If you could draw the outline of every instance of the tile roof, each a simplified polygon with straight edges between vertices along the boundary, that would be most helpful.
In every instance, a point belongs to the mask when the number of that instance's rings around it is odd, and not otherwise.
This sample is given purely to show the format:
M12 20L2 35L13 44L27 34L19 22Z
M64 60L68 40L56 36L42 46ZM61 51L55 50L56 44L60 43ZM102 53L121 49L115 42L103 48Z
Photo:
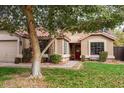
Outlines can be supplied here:
M115 36L113 35L109 32L103 32L97 31L99 32L91 33L87 33L81 32L83 33L77 33L73 34L70 32L66 32L62 34L59 34L61 35L57 37L60 38L64 38L70 42L71 43L80 43L80 41L85 39L90 36L97 35L102 35L110 39L115 40ZM48 31L46 31L43 27L39 27L35 29L36 31L36 33L38 37L42 37L43 39L43 37L48 38L50 37L50 35ZM21 29L17 31L16 34L23 37L28 37L28 32L25 31Z
M109 33L105 32L98 32L96 33L91 33L87 34L79 39L82 40L83 40L90 36L102 35L112 40L115 40L117 38L115 36Z
M71 39L70 42L71 43L79 43L80 41L85 39L90 36L98 35L102 35L112 40L115 40L116 38L114 35L108 32L98 32L100 31L93 33L82 33L84 32L80 33L77 33L73 34L69 32L64 34L67 36L69 36L67 37Z
M48 31L46 31L43 27L39 27L35 29L36 33L38 37L38 38L43 37L40 39L50 39L51 37ZM24 29L21 29L17 31L16 30L16 34L22 37L29 38L28 32L23 30ZM63 34L61 34L56 38L63 38L67 40L68 41L70 41L70 38L67 38L69 37Z
M35 30L38 37L49 37L49 32L46 31L41 27L37 28ZM16 31L16 34L23 37L28 37L28 32L23 30L24 29L19 29L21 30Z
M80 38L85 35L83 34L85 33L77 33L73 34L69 32L65 33L65 34L69 39L70 37L70 43L79 43L80 42Z

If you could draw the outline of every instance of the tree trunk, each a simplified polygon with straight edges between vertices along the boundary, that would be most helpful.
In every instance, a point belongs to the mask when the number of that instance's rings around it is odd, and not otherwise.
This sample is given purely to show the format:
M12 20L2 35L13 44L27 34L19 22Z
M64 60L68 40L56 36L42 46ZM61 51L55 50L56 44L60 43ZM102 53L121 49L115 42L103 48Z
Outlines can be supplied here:
M41 77L42 76L41 73L40 67L41 59L41 55L39 43L35 30L35 23L32 11L32 6L28 5L26 6L24 6L24 10L27 17L28 30L29 34L32 47L33 54L32 63L32 76L35 77Z

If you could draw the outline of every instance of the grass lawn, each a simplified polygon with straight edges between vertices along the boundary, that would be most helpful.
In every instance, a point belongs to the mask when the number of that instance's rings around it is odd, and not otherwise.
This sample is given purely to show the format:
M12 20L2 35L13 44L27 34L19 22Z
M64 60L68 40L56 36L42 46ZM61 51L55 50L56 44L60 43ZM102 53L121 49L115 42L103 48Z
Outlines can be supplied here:
M9 80L13 78L9 75L17 74L20 74L25 72L29 72L29 69L23 68L14 68L4 67L0 67L0 87L3 87L3 84L5 80Z
M108 64L94 63L89 62L85 63L81 63L83 64L83 67L79 70L60 69L43 69L42 72L45 78L44 81L48 83L48 87L64 87L62 88L77 87L82 88L82 87L86 88L105 87L124 87L124 65L112 65ZM0 68L0 84L2 88L2 83L6 80L13 78L8 76L10 75L13 74L18 74L22 73L29 72L29 69L19 68Z

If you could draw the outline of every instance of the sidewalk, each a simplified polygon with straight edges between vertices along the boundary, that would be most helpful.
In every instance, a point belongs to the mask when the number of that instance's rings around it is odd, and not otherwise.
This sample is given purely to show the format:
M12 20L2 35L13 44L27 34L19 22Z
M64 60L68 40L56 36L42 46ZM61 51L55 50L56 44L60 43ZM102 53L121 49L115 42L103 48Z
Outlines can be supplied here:
M41 68L59 68L72 69L79 69L81 66L81 62L77 61L68 61L67 63L59 64L45 63L41 63ZM2 63L1 61L0 66L1 67L20 67L27 68L31 68L31 65L33 64L29 63L21 63L17 64L11 63Z

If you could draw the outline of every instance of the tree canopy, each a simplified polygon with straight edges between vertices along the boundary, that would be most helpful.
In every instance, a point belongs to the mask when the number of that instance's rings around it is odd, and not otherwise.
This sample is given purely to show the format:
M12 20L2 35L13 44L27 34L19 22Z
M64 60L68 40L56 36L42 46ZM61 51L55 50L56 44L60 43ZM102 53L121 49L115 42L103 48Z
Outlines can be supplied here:
M82 32L80 31L90 32L95 31L99 29L108 28L113 28L116 26L121 24L124 20L124 15L123 10L124 12L124 7L122 6L85 6L81 5L83 6L33 6L33 15L35 19L36 27L41 26L48 30L51 33L56 33L54 32L58 29L62 29L64 31L69 31L74 32L72 31L77 31ZM20 28L21 27L27 29L26 16L24 15L23 8L22 6L0 6L0 29L6 29L13 32Z
M117 46L124 46L124 32L123 31L119 29L115 29L114 31L115 37L116 35L116 40L114 41L114 45Z

